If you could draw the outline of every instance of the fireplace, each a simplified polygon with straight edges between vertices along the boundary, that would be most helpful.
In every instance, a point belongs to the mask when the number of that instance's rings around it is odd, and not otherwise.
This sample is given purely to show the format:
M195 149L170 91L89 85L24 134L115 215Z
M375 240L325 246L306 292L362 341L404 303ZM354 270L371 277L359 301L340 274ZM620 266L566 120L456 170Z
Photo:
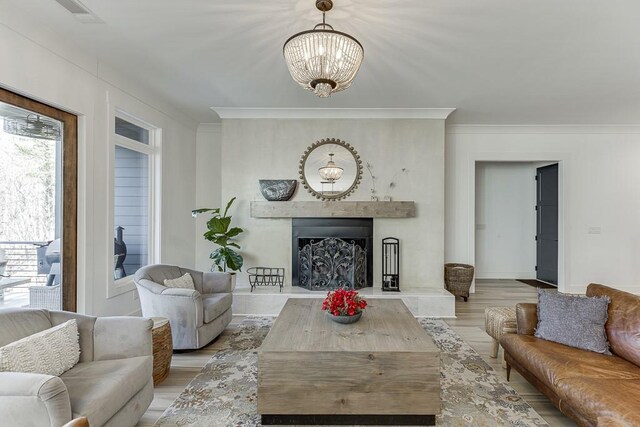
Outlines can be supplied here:
M373 286L373 219L369 218L293 218L292 223L292 285L316 291L325 291L335 289L340 287L358 289Z

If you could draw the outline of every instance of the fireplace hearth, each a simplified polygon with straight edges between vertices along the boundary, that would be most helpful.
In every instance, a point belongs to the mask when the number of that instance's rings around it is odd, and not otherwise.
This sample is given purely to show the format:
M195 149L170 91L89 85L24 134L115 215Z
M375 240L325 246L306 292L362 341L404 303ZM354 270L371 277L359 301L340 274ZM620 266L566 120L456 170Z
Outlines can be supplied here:
M292 269L293 273L292 285L315 291L325 291L340 288L359 289L372 286L372 256L373 220L369 218L294 218L292 222Z

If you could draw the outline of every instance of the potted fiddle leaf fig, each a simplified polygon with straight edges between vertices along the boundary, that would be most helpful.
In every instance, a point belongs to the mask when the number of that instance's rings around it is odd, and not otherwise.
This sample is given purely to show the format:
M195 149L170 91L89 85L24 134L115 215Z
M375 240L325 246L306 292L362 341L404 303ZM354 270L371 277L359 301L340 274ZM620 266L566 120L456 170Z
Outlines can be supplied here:
M203 235L206 240L210 241L218 246L209 256L213 261L212 271L216 269L221 272L232 271L233 286L235 289L235 271L240 271L243 265L243 257L234 249L241 249L240 245L234 239L245 230L238 227L231 227L231 222L232 216L228 216L228 211L236 199L234 196L227 204L223 212L221 214L221 208L204 208L192 210L192 215L195 219L199 213L209 213L213 216L207 221L207 230Z

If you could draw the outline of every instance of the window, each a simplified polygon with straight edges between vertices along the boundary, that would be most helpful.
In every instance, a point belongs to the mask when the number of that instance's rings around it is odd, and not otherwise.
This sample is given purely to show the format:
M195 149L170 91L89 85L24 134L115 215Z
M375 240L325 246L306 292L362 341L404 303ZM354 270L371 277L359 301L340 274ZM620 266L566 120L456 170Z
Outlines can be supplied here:
M154 174L157 144L154 140L158 130L142 123L120 112L116 112L114 129L115 137L115 144L113 158L113 227L114 239L113 262L113 277L116 283L127 277L131 276L140 268L155 261L154 242L158 240L154 234L155 213L154 196L156 189Z
M115 133L121 136L144 144L149 145L149 130L129 122L119 117L115 117Z

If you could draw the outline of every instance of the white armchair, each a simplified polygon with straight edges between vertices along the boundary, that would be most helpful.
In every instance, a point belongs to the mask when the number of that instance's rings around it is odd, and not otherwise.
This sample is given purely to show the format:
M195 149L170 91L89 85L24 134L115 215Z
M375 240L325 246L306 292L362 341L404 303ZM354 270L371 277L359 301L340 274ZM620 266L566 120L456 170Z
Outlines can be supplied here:
M175 266L158 264L144 267L136 272L134 279L139 293L143 317L163 317L168 318L170 322L174 349L198 349L208 344L220 334L231 321L232 317L232 288L231 275L227 273L205 273ZM190 273L196 289L172 288L164 286L164 279L174 279L180 277L186 273Z

